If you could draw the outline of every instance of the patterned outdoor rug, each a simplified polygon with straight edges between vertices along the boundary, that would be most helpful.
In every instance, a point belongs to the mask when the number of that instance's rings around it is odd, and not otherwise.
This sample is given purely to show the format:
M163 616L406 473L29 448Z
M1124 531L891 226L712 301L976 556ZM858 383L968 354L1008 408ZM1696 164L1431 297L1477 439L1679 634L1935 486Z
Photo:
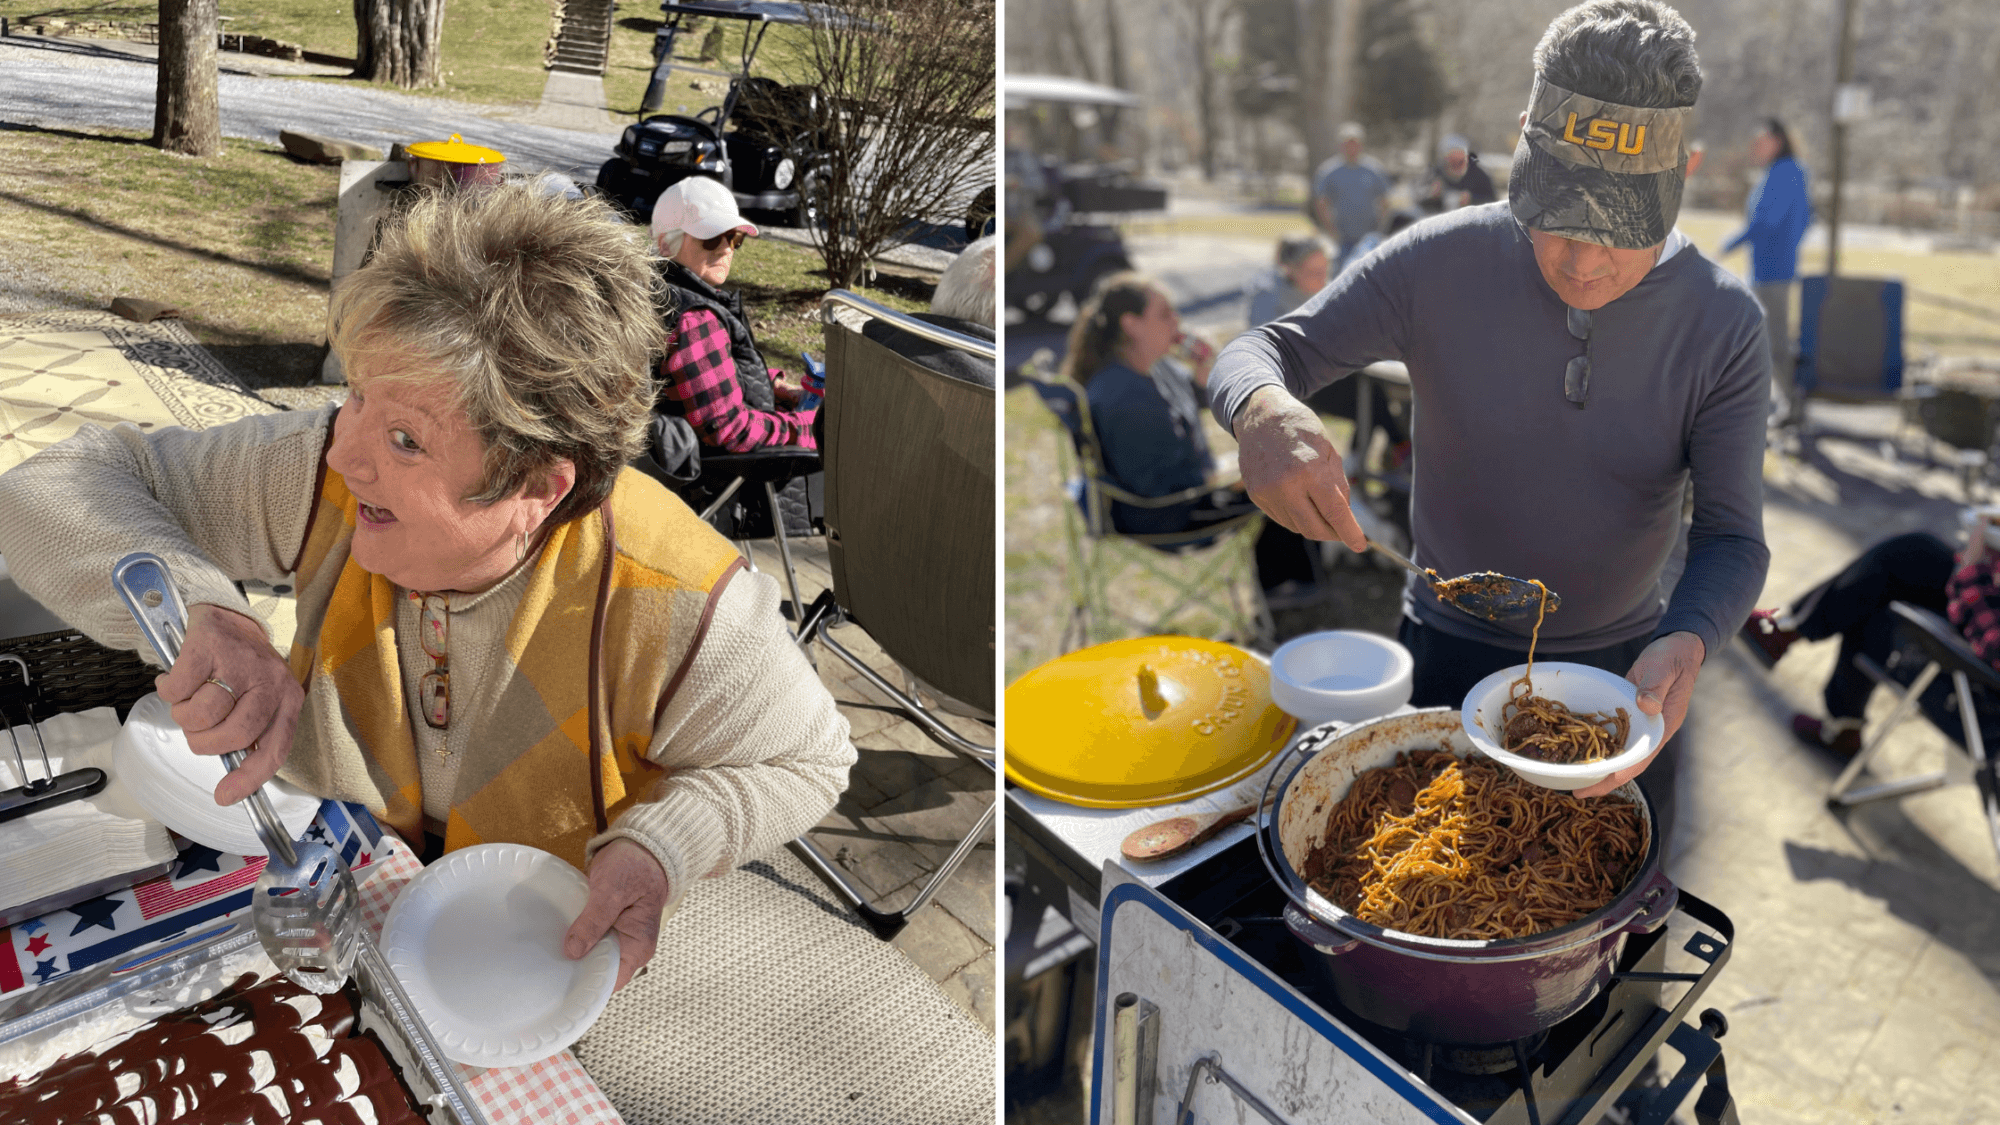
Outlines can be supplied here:
M178 320L166 319L139 325L107 311L83 310L0 315L0 473L90 424L109 426L128 421L145 430L175 426L203 429L251 415L275 412L279 408L257 397L204 349ZM245 583L252 610L270 624L276 645L287 645L295 624L295 602L288 588Z
M199 429L274 409L237 380L175 319L136 324L107 311L57 311L0 316L0 472L72 434L83 424L113 425L128 421L144 429L173 426Z

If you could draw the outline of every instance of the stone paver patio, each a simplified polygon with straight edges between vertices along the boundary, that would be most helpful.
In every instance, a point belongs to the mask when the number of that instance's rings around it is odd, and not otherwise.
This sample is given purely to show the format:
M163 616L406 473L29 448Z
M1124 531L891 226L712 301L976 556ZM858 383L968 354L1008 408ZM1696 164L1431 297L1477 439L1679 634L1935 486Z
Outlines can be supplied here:
M878 908L902 909L994 801L995 774L985 766L944 749L899 714L882 709L888 701L838 657L820 650L815 656L821 679L841 705L859 754L848 789L833 812L810 834L821 849L871 890ZM893 941L984 1027L995 1028L996 982L995 845L991 827L959 869ZM824 537L791 541L802 597L809 605L831 582ZM902 685L902 674L858 626L833 629L832 637L893 684ZM774 541L752 543L757 566L784 584ZM992 745L995 732L977 722L946 716L948 723L974 742Z
M1737 923L1736 953L1706 999L1732 1022L1724 1047L1741 1119L1762 1122L1981 1122L2000 1116L2000 867L1974 789L1959 786L1834 815L1822 801L1842 763L1793 740L1788 725L1791 712L1821 713L1820 690L1836 656L1837 641L1798 646L1768 674L1740 640L1708 658L1679 748L1684 762L1671 872L1682 885L1724 909ZM1774 559L1760 606L1780 606L1830 576L1868 545L1906 530L1929 530L1951 540L1964 499L1954 473L1909 458L1887 459L1883 443L1897 431L1895 409L1812 404L1819 435L1800 457L1767 458L1765 526ZM1952 749L1931 727L1911 720L1884 752L1880 771L1890 776L1929 771ZM1877 692L1869 717L1879 723L1891 706L1887 693Z

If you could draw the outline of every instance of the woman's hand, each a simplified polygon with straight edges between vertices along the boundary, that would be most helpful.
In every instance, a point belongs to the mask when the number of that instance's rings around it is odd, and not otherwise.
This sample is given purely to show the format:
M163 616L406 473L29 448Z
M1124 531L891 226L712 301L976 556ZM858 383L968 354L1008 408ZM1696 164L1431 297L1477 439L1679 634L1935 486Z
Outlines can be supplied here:
M1576 797L1595 797L1609 793L1644 772L1682 726L1705 653L1705 645L1693 632L1681 631L1657 638L1644 649L1627 674L1626 679L1637 687L1637 706L1646 715L1664 715L1665 725L1662 740L1644 761L1591 786L1574 791Z
M1981 510L1969 524L1967 541L1958 561L1960 567L1978 564L1987 552L1987 534L1989 528L2000 522L2000 514L1989 510Z
M772 373L772 383L775 402L779 407L792 408L797 406L803 393L802 378L791 376L781 371Z
M670 886L665 872L651 853L631 840L621 838L604 845L589 862L589 896L584 908L567 933L563 954L571 960L581 959L609 932L616 934L619 948L619 967L614 990L621 990L654 955L663 910L669 900Z
M254 748L239 769L230 772L213 791L218 806L237 803L274 776L288 756L305 693L269 641L262 625L245 615L210 604L197 604L190 609L186 639L172 668L155 679L156 689L197 754L215 755Z
M1205 389L1217 355L1216 350L1204 337L1194 333L1182 333L1176 338L1175 345L1183 354L1191 369L1192 380L1196 386Z

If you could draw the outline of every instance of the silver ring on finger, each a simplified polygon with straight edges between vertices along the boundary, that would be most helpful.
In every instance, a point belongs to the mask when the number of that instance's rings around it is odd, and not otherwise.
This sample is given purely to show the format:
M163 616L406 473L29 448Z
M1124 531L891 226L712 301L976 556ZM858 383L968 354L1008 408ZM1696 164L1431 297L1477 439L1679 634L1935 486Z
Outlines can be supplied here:
M212 684L220 688L231 695L233 701L238 699L237 692L226 683L218 678L210 677L204 680L204 683Z

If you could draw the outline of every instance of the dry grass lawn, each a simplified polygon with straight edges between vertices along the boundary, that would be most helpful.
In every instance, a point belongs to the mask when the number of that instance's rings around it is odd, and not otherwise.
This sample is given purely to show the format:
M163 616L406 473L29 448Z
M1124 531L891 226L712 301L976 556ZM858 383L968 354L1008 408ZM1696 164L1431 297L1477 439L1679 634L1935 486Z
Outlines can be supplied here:
M316 381L320 365L333 246L338 167L300 163L275 146L226 138L221 155L203 161L161 153L132 131L95 133L0 125L0 228L10 235L0 254L0 274L43 304L102 309L120 295L173 303L197 338L252 386L296 386ZM816 304L828 285L815 250L767 238L752 240L739 252L731 285L742 287L770 362L796 369L799 350L822 351ZM865 295L906 312L926 308L936 278L922 271L885 269Z
M306 382L317 372L331 262L338 168L298 163L274 147L226 138L221 155L204 161L169 155L147 146L144 134L109 131L100 134L0 125L0 227L10 234L4 256L40 278L46 300L73 307L102 308L118 295L164 300L182 309L186 325L227 364L258 386Z

